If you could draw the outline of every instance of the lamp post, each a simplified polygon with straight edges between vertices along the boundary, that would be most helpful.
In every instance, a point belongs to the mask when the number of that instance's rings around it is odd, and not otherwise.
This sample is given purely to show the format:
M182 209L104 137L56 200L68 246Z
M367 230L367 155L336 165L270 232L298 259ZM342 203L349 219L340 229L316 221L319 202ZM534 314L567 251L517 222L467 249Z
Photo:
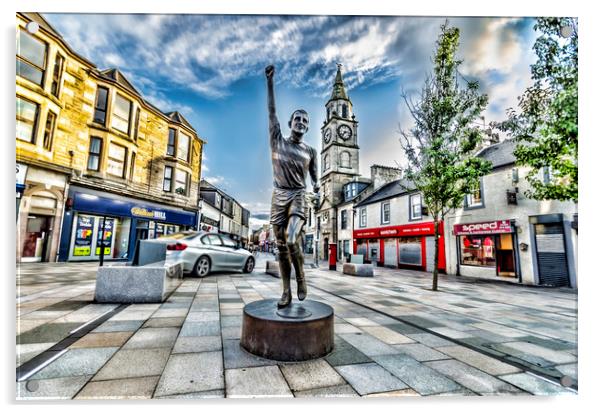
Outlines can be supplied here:
M319 201L319 194L315 194L313 202L314 206L315 229L315 238L314 259L314 263L317 269L319 267L318 263L319 259L318 255L319 253L318 249L319 245L319 219L318 215Z

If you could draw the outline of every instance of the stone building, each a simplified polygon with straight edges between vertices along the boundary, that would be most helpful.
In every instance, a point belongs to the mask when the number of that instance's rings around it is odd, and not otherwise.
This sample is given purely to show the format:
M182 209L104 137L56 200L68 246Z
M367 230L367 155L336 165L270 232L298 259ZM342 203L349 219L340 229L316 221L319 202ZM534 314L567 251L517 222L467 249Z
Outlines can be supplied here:
M19 199L17 225L18 232L17 259L42 261L73 260L122 259L130 258L137 240L149 238L196 226L197 196L204 142L186 119L178 112L164 113L148 102L116 68L101 70L92 63L78 55L40 15L35 13L17 13L17 129L16 152L17 168L26 170L22 188L16 187Z

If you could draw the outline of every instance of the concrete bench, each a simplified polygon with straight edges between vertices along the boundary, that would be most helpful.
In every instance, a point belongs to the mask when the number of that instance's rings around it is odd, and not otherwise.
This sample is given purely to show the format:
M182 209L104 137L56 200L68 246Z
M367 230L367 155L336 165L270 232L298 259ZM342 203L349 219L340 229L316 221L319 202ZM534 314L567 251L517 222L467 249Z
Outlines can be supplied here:
M343 273L349 275L361 277L374 277L374 270L372 265L370 264L343 263Z
M109 264L98 268L96 280L95 301L102 303L161 303L183 282L183 265L179 262L166 261L166 245L145 241L141 241L137 246L134 260L130 263L123 263Z

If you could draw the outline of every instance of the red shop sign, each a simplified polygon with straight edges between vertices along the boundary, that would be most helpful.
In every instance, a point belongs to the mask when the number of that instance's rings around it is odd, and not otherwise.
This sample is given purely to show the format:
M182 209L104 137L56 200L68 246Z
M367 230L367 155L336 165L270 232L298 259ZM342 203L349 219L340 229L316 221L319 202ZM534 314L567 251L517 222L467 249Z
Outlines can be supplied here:
M480 223L476 223L458 224L454 225L454 235L471 235L482 234L505 233L512 233L513 231L510 220L500 220L498 221L484 222Z
M385 227L355 230L354 233L354 238L376 238L385 237L406 236L429 235L434 234L434 226L433 222L426 222L428 223L411 224L396 226Z

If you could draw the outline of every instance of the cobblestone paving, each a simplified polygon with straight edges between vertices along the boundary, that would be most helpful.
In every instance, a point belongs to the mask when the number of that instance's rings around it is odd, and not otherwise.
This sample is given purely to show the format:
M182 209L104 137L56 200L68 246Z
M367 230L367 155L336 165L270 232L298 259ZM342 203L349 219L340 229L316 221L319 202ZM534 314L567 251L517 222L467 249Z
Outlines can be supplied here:
M17 367L39 355L55 356L50 362L26 380L17 383L17 398L97 399L294 397L421 396L440 395L542 395L575 394L572 390L533 373L535 368L545 368L576 380L577 367L576 324L576 292L560 289L544 289L484 282L462 282L453 277L441 277L441 292L429 292L430 274L377 268L373 279L351 277L322 269L307 270L311 299L329 303L335 310L335 350L325 358L301 363L285 363L268 360L247 353L239 347L243 305L260 299L280 297L280 281L263 273L266 256L261 257L253 274L221 273L201 279L187 278L164 304L131 304L57 354L44 352L84 325L118 306L93 303L96 263L26 264L17 269L17 332L16 345Z

